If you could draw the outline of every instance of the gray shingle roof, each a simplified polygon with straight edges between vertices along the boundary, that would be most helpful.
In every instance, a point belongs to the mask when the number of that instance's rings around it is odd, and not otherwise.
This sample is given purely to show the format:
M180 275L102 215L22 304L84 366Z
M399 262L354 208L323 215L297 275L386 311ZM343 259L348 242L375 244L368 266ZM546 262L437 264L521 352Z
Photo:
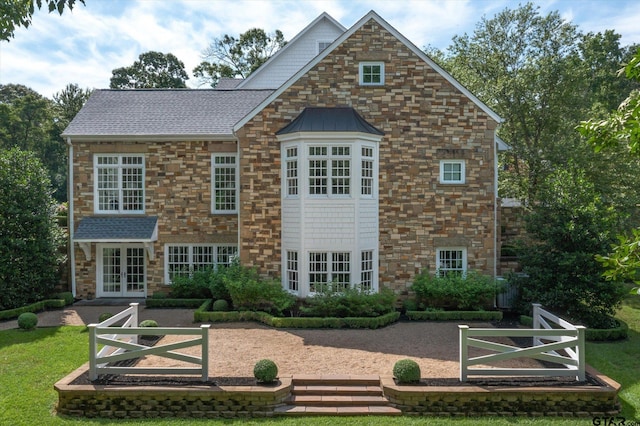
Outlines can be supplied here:
M299 132L357 132L368 133L378 135L384 135L384 133L370 124L360 116L356 110L350 107L336 107L332 108L320 107L307 107L289 124L275 133L278 135Z
M145 89L139 90L96 90L62 134L66 137L135 136L148 136L231 135L233 126L270 94L272 90Z
M151 241L157 228L158 216L145 216L143 217L86 217L81 220L74 234L74 241L116 241L120 240L137 241Z

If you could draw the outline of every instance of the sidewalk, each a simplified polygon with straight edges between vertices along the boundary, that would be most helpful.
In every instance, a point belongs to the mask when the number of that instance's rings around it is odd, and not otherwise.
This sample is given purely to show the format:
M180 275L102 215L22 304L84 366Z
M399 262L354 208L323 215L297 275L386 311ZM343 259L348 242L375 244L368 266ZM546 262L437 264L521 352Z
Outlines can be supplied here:
M129 307L129 303L134 302L140 303L139 312L139 320L153 319L162 327L193 327L193 309L147 309L142 302L137 300L133 301L118 299L105 299L98 301L80 301L63 309L45 311L37 313L38 319L37 327L54 327L64 325L85 325L98 322L99 316L103 313L110 313L115 314ZM5 330L18 328L17 319L0 321L0 330Z

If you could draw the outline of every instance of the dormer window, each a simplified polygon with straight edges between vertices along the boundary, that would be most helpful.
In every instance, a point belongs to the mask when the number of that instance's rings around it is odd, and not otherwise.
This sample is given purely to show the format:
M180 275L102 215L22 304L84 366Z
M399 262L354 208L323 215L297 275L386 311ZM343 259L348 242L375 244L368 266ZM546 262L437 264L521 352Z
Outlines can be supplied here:
M384 62L362 62L359 66L359 81L360 85L384 85Z

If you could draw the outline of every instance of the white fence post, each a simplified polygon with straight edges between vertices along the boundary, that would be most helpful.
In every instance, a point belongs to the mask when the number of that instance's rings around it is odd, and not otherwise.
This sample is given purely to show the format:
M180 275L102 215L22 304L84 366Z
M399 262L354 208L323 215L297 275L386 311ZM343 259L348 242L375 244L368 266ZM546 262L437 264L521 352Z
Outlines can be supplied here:
M89 334L89 361L90 365L89 372L89 378L92 382L97 379L97 366L96 361L97 345L96 324L88 324Z
M131 323L130 327L138 327L139 325L139 303L130 303L131 313ZM139 335L136 335L132 336L132 343L137 344L139 343Z
M582 326L576 326L577 334L577 344L576 349L578 360L578 373L577 380L582 381L586 381L585 364L586 363L585 356L585 343L586 327Z
M534 330L537 329L541 329L540 312L541 308L542 310L542 305L538 303L534 303L532 304L533 308L533 322L532 327ZM533 346L537 346L543 344L538 336L533 336L532 341Z
M202 366L201 364L202 372L202 381L205 382L208 380L209 374L209 345L208 341L210 324L201 325L202 337L202 349L201 358Z
M467 372L468 356L467 337L469 329L469 325L458 325L459 331L459 347L460 355L459 353L460 365L460 381L464 382L467 381Z

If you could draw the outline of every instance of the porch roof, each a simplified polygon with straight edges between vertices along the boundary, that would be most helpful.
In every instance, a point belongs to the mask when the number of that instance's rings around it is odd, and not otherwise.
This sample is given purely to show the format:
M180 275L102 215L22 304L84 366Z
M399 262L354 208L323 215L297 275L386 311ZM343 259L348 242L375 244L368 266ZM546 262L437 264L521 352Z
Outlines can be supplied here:
M83 242L151 242L157 240L157 228L158 216L128 217L96 217L92 216L81 219L75 232L73 240L78 243Z
M352 107L306 107L293 121L275 133L279 135L298 132L355 132L368 133L382 136L384 133L369 123Z

